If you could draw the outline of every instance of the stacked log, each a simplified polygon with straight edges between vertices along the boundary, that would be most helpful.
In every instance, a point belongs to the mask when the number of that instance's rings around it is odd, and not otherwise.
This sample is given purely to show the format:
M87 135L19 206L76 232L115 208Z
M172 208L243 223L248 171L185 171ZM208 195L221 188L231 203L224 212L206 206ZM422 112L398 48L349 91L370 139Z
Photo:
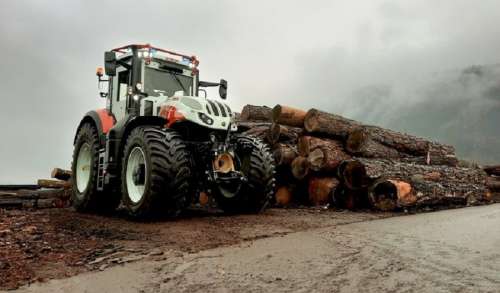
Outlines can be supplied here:
M500 166L485 166L484 170L473 164L467 165L459 162L455 154L455 149L451 146L376 126L366 125L360 122L337 115L314 109L307 111L284 105L277 105L273 108L248 105L242 110L243 123L255 123L254 128L242 128L246 133L258 136L272 148L278 171L278 189L276 193L276 202L280 207L304 201L311 205L331 205L342 208L355 209L368 207L384 211L404 208L458 205L468 205L487 201L500 191ZM489 178L485 172L489 172Z
M36 185L8 185L0 186L0 208L34 208L38 209L43 208L64 207L68 207L71 191L71 171L58 168L55 168L51 173L51 177L56 179L39 179Z

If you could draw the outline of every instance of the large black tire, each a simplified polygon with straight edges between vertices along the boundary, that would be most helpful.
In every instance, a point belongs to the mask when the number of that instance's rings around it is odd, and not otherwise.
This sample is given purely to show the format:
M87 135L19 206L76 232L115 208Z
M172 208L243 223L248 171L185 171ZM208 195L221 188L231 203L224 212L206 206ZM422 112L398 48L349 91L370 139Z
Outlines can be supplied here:
M72 185L72 194L71 199L73 207L80 212L95 212L108 213L114 211L120 203L120 195L109 188L104 192L97 191L97 179L99 149L100 147L98 133L96 127L90 123L84 123L78 130L73 152L72 171L73 176ZM82 179L79 186L77 171L77 163L79 154L83 145L89 151L90 159L90 166L80 166L80 168L89 168L89 177L86 186Z
M149 127L138 127L131 132L127 139L122 160L122 172L121 176L122 186L122 201L130 216L137 218L148 218L162 216L173 217L178 215L190 202L193 196L192 187L192 165L191 156L185 143L179 134L172 130ZM129 192L128 188L127 167L133 149L140 149L145 160L144 174L137 185L143 185L143 192L139 199L133 200L133 190Z
M275 188L275 170L274 159L268 146L259 139L252 136L238 135L236 138L236 144L235 155L238 162L239 170L247 177L248 182L242 184L238 192L231 197L224 196L220 191L216 191L217 202L219 207L227 213L258 213L264 210L268 205L274 194Z

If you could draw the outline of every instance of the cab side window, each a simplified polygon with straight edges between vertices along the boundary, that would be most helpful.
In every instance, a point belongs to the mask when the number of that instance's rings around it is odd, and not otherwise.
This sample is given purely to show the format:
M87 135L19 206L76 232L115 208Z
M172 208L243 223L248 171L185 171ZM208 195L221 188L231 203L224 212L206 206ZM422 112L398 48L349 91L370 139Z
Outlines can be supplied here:
M129 71L123 71L118 73L118 92L117 101L123 100L126 98L129 81L130 76Z

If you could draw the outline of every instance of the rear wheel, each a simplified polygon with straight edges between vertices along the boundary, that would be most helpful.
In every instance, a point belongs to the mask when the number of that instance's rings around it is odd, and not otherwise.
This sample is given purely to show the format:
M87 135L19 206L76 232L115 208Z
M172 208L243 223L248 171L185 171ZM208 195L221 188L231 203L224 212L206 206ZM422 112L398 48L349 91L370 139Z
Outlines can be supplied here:
M192 176L192 167L190 155L184 142L178 134L171 130L164 130L153 127L138 127L130 133L125 146L122 164L122 201L131 216L138 218L142 218L162 215L171 216L176 216L187 206L192 196L191 182Z
M115 210L120 201L119 195L110 191L105 193L97 190L97 179L98 165L99 147L100 149L99 139L96 127L90 123L85 123L80 127L78 131L73 153L72 172L74 176L72 183L72 203L76 210L83 212L109 212Z
M241 135L236 138L236 142L235 157L239 171L247 178L247 182L243 182L237 186L219 186L217 192L217 201L220 208L229 213L257 213L265 209L274 193L275 185L275 177L274 179L275 170L274 159L268 147L261 141L254 137Z

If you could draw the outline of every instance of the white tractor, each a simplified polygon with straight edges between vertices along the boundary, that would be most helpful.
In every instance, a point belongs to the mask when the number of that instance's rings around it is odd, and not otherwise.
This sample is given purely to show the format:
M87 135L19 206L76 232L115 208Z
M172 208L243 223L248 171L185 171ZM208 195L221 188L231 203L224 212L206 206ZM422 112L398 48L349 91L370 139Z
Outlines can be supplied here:
M80 122L75 138L72 171L74 175L72 201L77 211L112 212L122 202L131 216L141 218L162 215L176 216L186 207L198 201L200 193L211 195L223 211L234 213L259 212L266 207L274 191L274 161L268 147L257 138L240 134L232 110L226 103L206 97L205 87L218 86L220 97L226 100L227 82L222 79L217 83L200 81L197 58L146 45L129 45L105 52L105 73L109 78L103 79L103 69L98 69L99 83L108 82L108 92L101 92L101 96L107 99L107 108L88 112Z

